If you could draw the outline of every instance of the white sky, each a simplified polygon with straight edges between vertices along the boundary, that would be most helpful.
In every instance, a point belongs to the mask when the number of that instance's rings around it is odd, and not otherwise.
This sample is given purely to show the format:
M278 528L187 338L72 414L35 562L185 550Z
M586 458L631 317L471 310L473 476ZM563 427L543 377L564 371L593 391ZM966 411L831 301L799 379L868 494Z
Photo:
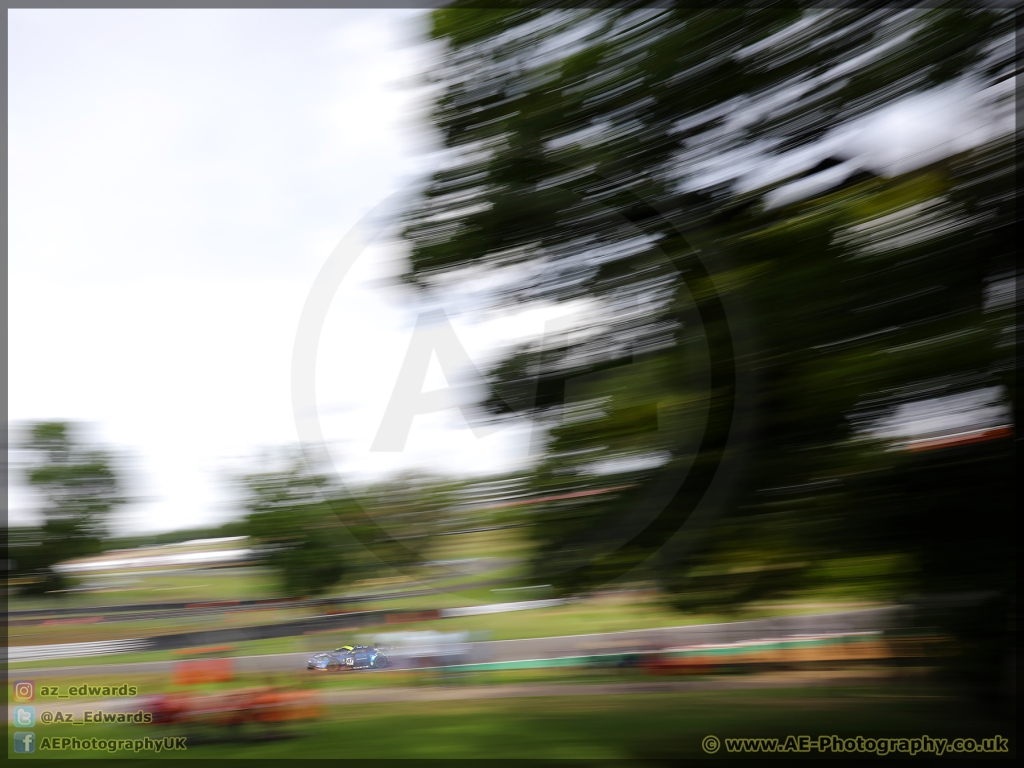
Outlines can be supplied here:
M424 68L430 52L413 41L422 11L11 11L9 17L9 420L68 419L92 423L101 440L128 453L140 502L124 508L119 528L136 532L215 524L232 516L231 496L223 481L230 470L249 467L256 451L297 441L291 401L291 355L299 314L318 271L337 242L370 209L396 191L405 190L430 162L430 134L414 130L425 100L407 81ZM317 379L323 426L341 470L378 475L406 465L464 472L495 471L525 453L522 437L513 427L477 441L457 410L416 418L405 454L368 454L417 315L401 295L366 286L394 268L397 246L383 238L364 253L336 297L322 335ZM543 330L544 311L474 327L455 325L472 359L482 362L496 341ZM8 498L12 525L31 522L33 501L13 475ZM426 387L446 386L434 359Z
M9 10L8 404L9 420L68 419L94 423L102 440L131 454L141 502L124 509L122 531L141 532L214 524L233 516L223 474L261 448L292 443L298 438L291 408L291 352L300 311L319 270L336 243L370 209L396 191L405 190L431 166L431 136L420 127L424 96L406 83L430 61L430 49L412 44L422 10L116 10ZM341 469L373 474L418 463L462 473L500 469L524 454L524 436L513 427L477 441L456 410L417 418L405 454L371 455L367 451L408 344L416 314L400 291L369 287L394 266L400 248L384 239L366 251L339 292L321 338L318 383L323 425ZM544 321L566 309L456 328L472 359L482 361L500 341L540 332ZM886 115L885 144L891 154L899 129L902 155L919 151L912 122L896 113ZM32 500L12 477L8 500L12 525L32 522ZM427 388L445 385L434 361ZM947 99L936 110L956 108Z

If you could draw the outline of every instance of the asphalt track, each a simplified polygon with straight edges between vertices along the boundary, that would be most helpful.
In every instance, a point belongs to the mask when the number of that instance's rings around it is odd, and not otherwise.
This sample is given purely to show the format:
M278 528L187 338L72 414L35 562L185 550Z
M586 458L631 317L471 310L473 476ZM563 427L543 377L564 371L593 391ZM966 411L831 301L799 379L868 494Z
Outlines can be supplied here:
M727 678L713 678L698 680L619 683L544 683L461 686L400 687L354 690L325 691L324 702L330 704L358 703L363 704L414 701L434 701L569 696L626 695L648 695L662 693L728 690L746 690L813 687L875 683L887 675L883 672L874 672L866 670L840 670L821 673L775 673Z
M639 652L681 646L750 641L763 639L891 630L901 626L907 615L902 606L885 607L833 613L784 616L736 622L679 626L605 633L480 642L469 644L467 657L462 662L480 663L559 658L582 655ZM58 677L102 676L108 679L125 679L133 675L169 674L175 662L168 660L130 663L85 665L44 668L8 668L8 679L40 679ZM296 672L306 674L306 661L311 654L305 652L234 657L235 668L238 673ZM435 666L428 659L418 667ZM371 673L386 675L388 670Z

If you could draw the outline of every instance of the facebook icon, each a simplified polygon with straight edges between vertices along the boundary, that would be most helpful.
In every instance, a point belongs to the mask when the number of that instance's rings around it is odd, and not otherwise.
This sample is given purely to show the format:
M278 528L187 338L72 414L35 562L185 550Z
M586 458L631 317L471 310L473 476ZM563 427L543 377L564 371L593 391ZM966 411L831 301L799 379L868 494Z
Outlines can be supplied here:
M34 732L16 732L14 735L14 753L34 753Z

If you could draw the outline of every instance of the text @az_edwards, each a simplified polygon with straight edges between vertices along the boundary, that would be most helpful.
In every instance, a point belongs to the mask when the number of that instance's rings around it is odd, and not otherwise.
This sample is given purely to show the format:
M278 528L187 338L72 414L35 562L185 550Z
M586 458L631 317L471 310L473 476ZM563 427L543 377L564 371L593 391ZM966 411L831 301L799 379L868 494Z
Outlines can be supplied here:
M75 724L98 723L152 723L153 719L152 713L141 710L134 712L108 712L101 710L85 711L80 719L76 719L73 713L58 711L45 711L40 714L40 722L44 724L58 723Z

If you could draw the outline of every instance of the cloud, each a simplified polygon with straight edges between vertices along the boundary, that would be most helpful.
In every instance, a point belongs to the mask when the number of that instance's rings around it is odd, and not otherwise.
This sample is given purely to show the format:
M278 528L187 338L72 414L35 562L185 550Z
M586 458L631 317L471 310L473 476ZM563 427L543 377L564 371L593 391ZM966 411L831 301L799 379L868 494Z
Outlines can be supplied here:
M303 234L325 223L350 224L371 201L387 194L414 166L402 126L414 95L389 86L412 72L416 52L400 49L390 12L144 12L15 12L10 28L11 81L9 110L12 268L75 282L102 282L155 275L187 277L294 276L313 267L313 255L303 250Z
M263 446L294 442L289 376L295 329L303 301L325 257L356 220L423 168L417 152L430 142L410 126L417 96L398 87L417 71L422 52L407 45L408 28L421 11L121 11L13 10L9 16L9 417L13 420L64 418L101 423L104 440L133 449L146 501L125 510L121 529L133 532L205 524L225 516L231 501L220 476L226 464ZM32 499L16 488L9 495L13 521L27 522ZM374 307L381 328L389 324L387 304ZM376 323L369 322L362 333L372 340Z

